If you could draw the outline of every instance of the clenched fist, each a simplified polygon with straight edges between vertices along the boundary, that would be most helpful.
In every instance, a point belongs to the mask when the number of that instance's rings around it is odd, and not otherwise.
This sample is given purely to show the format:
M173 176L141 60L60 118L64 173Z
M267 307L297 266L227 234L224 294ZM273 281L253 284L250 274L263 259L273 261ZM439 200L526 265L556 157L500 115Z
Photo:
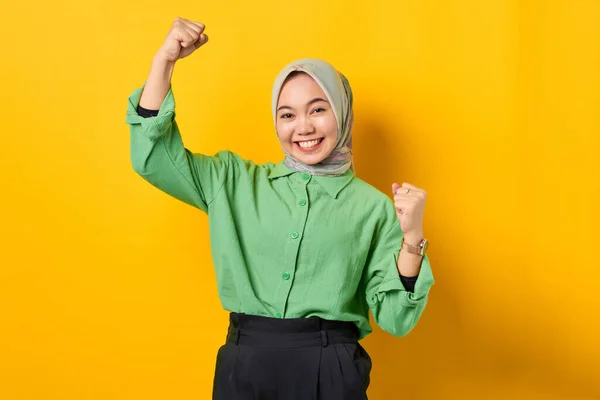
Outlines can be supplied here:
M172 27L158 53L168 61L176 61L190 55L196 50L208 41L208 36L204 33L205 27L202 23L192 21L178 17L174 21Z
M396 183L392 184L392 192L394 196L394 203L401 228L406 237L416 237L420 242L423 232L423 224L424 208L427 195L424 190L404 182L401 186Z

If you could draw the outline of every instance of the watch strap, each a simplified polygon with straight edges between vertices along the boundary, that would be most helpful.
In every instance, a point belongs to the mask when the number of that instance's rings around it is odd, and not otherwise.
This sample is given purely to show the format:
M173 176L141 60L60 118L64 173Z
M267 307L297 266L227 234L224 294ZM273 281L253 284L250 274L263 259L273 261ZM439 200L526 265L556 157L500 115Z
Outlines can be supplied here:
M409 253L423 256L424 254L423 243L425 242L425 238L418 244L420 245L412 245L407 242L406 242L403 237L402 244L402 248L406 247L406 249Z

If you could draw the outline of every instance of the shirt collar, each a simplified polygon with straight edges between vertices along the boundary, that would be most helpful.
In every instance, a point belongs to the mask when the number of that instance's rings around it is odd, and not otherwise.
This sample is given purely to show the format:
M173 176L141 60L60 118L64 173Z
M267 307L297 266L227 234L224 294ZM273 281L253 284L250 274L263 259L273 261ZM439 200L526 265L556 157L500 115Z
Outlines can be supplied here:
M355 175L349 168L345 173L339 176L311 176L315 181L320 184L329 195L335 199L343 188L348 185ZM268 178L270 179L274 179L294 174L300 174L300 172L291 169L285 165L282 161L274 166L270 172Z
M271 170L268 177L269 179L273 179L289 175L297 171L295 171L289 168L285 165L283 161L279 162L281 163L275 164L275 166Z

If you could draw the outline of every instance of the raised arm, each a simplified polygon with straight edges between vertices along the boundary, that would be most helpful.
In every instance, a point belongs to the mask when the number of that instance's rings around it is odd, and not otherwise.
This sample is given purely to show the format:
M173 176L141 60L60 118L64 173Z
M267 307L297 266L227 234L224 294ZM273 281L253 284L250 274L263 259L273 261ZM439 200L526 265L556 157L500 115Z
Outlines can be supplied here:
M126 122L130 125L130 140L131 161L134 170L147 181L164 192L178 199L207 212L208 206L224 182L227 168L228 154L224 152L214 156L193 153L184 146L179 129L175 120L175 102L171 85L171 80L176 62L191 54L208 40L202 24L177 17L164 43L154 57L148 78L142 87L135 89L129 97ZM138 106L152 112L140 113Z

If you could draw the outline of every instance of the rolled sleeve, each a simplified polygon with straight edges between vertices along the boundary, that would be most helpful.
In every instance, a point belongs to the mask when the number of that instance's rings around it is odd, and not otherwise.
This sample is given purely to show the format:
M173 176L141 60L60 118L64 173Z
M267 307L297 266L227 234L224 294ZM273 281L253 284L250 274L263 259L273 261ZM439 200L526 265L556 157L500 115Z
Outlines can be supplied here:
M397 266L398 258L403 236L399 223L395 222L388 233L375 242L371 256L366 267L367 279L366 292L367 302L372 313L375 321L381 328L392 335L400 337L409 333L416 325L426 306L430 289L434 282L430 262L427 256L423 257L419 274L413 292L407 291L401 281Z
M175 121L175 102L172 87L170 87L162 103L156 116L148 118L138 114L137 109L144 88L146 84L145 82L140 88L136 88L131 94L128 99L128 104L125 122L133 126L139 125L141 131L151 139L155 139L169 132L172 125Z
M171 87L162 103L157 116L144 118L137 113L137 108L145 84L129 95L126 121L130 126L130 155L133 168L139 175L152 185L171 196L208 213L208 206L218 193L227 178L230 155L228 151L219 152L213 156L195 153L184 147L179 128L175 120L175 101Z

